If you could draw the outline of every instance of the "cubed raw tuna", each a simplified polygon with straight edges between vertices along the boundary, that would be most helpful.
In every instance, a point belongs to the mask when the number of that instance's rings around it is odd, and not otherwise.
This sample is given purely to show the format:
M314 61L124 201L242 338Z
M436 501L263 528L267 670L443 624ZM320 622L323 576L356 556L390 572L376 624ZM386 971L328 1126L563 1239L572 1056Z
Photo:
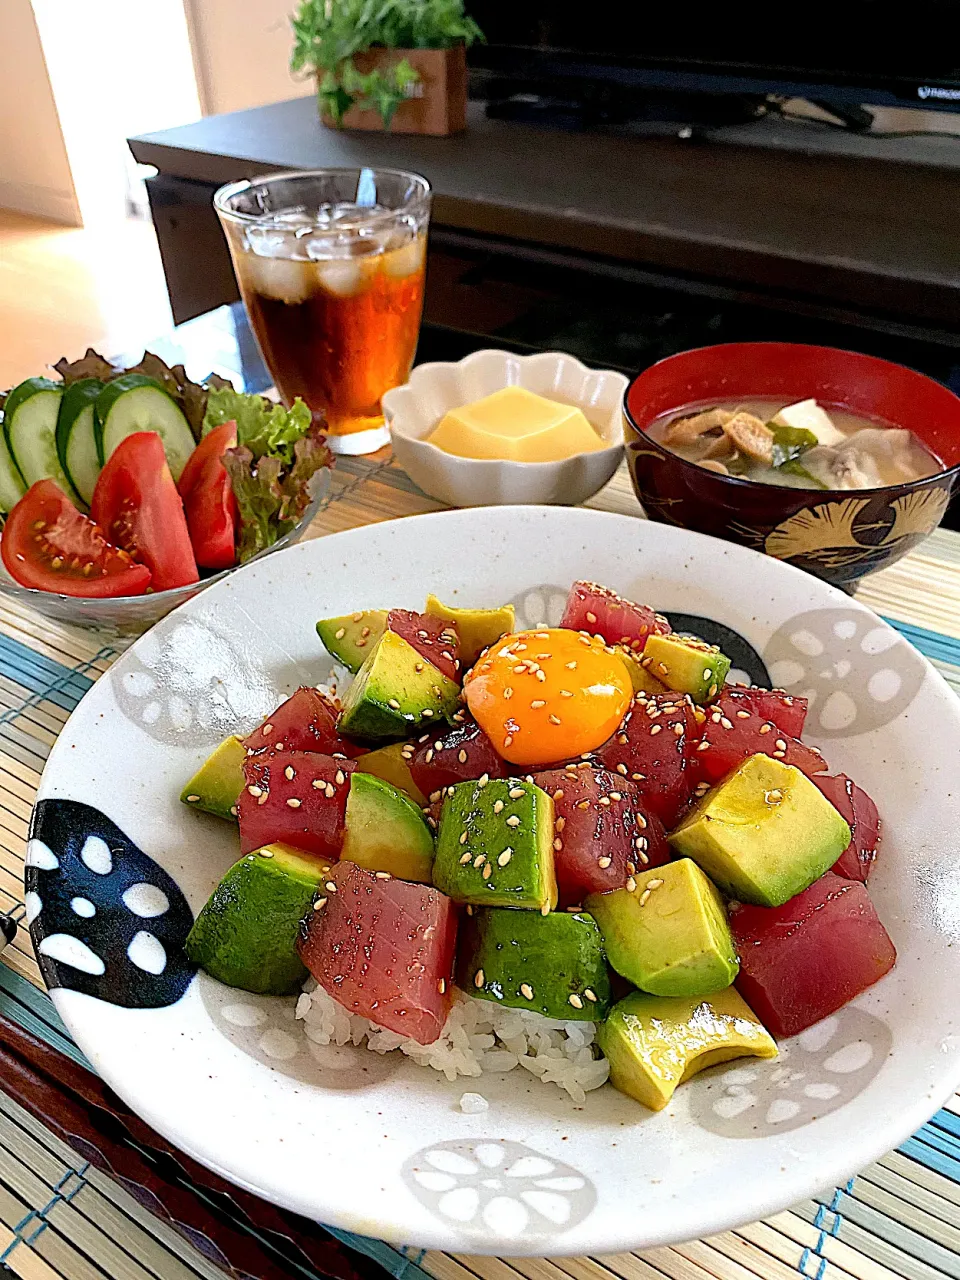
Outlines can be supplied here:
M243 740L246 751L259 754L269 751L308 751L328 755L353 756L357 751L356 747L340 737L337 731L337 720L340 708L329 696L312 687L302 686L284 702L257 728Z
M268 754L247 757L244 766L245 784L238 801L241 853L245 854L272 843L284 843L306 852L337 859L343 842L346 805L354 762L321 754L298 751L274 751Z
M373 873L347 861L333 867L329 880L321 884L314 910L309 911L302 925L298 953L320 986L349 1012L422 1044L430 1044L439 1037L451 1005L457 920L455 908L449 899L431 887L390 878L386 873Z
M809 777L828 768L819 751L782 731L776 723L751 710L746 709L728 690L724 690L715 704L709 708L697 752L699 770L708 781L718 782L753 754L764 754L794 766Z
M832 868L833 873L849 879L866 882L876 859L880 842L881 822L876 805L866 792L845 775L818 775L813 780L823 794L834 806L849 825L852 833L851 842Z
M795 1035L839 1009L886 974L895 965L896 951L863 885L830 872L781 907L771 908L742 905L731 910L730 923L740 960L740 972L736 984L743 998L771 1033L780 1038Z
M461 680L458 634L454 623L429 615L401 609L392 609L387 616L387 629L401 636L422 656L451 680L458 684Z
M667 635L671 629L669 623L649 606L632 602L600 584L584 581L576 581L571 588L560 625L564 628L587 632L591 635L599 635L610 644L622 644L637 652L642 651L649 635L654 632Z
M410 772L418 788L428 797L446 786L482 777L485 773L495 779L509 776L511 768L497 753L490 739L464 708L458 714L464 718L452 726L440 726L435 733L422 736L410 753L405 750L404 754L409 756Z
M623 888L630 875L665 863L671 857L661 822L645 806L638 785L617 773L580 764L534 774L535 783L553 797L556 813L554 855L559 907L581 905L588 894L603 893Z
M637 784L647 808L670 831L687 806L698 778L689 761L689 738L698 738L700 730L692 703L684 696L670 692L662 694L638 694L616 734L593 754L599 764Z
M808 709L807 698L792 695L777 689L770 690L752 686L728 686L724 691L728 705L735 704L736 708L751 712L762 720L773 722L781 732L795 738L801 737Z

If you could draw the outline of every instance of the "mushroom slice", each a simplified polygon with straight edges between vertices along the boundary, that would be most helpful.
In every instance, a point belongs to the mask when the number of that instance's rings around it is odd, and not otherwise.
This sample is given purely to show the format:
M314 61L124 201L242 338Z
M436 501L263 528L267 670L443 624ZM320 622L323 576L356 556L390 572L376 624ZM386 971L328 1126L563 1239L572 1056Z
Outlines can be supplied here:
M664 443L671 445L689 444L708 432L721 430L734 415L729 411L718 408L713 408L688 417L675 420L668 425L664 437Z
M745 411L739 411L723 427L724 434L742 454L768 466L772 465L774 433L759 418Z

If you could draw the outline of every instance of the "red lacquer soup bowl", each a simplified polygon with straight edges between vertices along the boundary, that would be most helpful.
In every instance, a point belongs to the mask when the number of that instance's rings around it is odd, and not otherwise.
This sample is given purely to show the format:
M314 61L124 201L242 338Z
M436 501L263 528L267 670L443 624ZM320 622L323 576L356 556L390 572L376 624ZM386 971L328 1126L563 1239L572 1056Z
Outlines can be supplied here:
M701 348L668 357L636 376L626 392L624 408L627 457L634 489L647 514L653 519L742 543L794 564L843 588L900 558L931 533L942 520L960 469L960 399L940 383L908 368L875 357L827 347L780 343L737 343ZM844 409L882 423L912 429L947 469L925 479L874 489L836 490L784 488L716 473L676 456L646 433L654 421L692 405L762 397L781 398L786 402L814 398L825 408Z

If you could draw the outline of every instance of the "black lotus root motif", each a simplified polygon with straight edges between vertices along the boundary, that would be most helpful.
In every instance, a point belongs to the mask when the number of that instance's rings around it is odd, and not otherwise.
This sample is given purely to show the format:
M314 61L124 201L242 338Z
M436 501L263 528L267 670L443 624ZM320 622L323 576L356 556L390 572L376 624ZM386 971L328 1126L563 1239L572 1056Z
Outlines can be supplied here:
M40 801L33 810L25 874L27 916L46 985L75 990L126 1008L158 1008L177 1003L196 972L182 948L194 920L189 905L174 880L98 809L79 802L55 799Z

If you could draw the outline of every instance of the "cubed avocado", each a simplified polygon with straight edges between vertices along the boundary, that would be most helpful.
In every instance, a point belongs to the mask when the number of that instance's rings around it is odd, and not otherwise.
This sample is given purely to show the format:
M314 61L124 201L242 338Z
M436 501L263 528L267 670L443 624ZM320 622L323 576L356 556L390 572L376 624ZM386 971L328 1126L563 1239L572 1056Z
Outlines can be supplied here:
M694 637L651 633L646 640L641 663L654 676L672 690L689 694L694 701L702 704L713 700L722 688L731 667L731 660L716 647Z
M421 727L439 725L456 711L460 697L459 687L419 654L408 642L394 632L385 631L361 666L343 699L339 730L346 735L374 740L403 739Z
M340 857L374 872L386 872L400 879L431 884L435 842L420 809L411 799L389 783L373 775L355 772L351 776L346 808L344 841Z
M230 986L265 995L287 995L298 991L308 975L296 951L299 924L311 906L318 885L330 871L330 863L282 844L272 844L243 857L228 870L201 911L186 940L185 949L189 958L218 980Z
M401 790L420 806L427 805L427 798L414 782L409 763L414 753L414 745L403 742L395 742L366 753L359 757L356 762L357 772L370 774L380 778Z
M486 775L478 780L460 783L448 789L441 813L433 875L434 885L453 900L481 906L510 907L540 911L545 915L557 906L557 886L554 867L554 804L552 798L537 785L516 779L489 779Z
M738 975L738 959L721 897L694 861L682 859L629 879L626 888L610 893L590 895L584 903L599 925L611 967L645 992L662 996L698 996L727 988Z
M244 784L243 764L246 757L246 749L242 741L234 735L222 742L185 786L179 799L190 807L201 810L230 821L237 821L237 801Z
M725 894L736 900L775 908L801 892L832 867L852 839L848 824L819 790L800 770L760 753L747 759L719 785L706 794L668 838L676 853L696 861Z
M317 621L316 629L321 642L333 658L353 673L357 672L385 630L388 610L364 610L345 616Z
M667 686L653 676L647 668L643 666L641 660L625 646L617 645L614 649L617 657L621 659L626 667L635 693L643 693L647 694L667 692Z
M736 991L732 987L705 997L664 998L634 991L616 1004L597 1034L597 1043L610 1064L610 1082L618 1089L654 1111L663 1110L679 1085L704 1069L738 1057L751 1056L767 1059L776 1057L778 1052L774 1041Z
M456 626L459 639L459 656L464 669L471 667L481 652L503 636L513 631L515 626L515 606L507 605L492 609L477 609L457 608L445 605L434 595L428 594L424 612L445 621L453 622Z
M585 913L551 913L545 917L529 912L499 909L480 909L460 923L456 983L470 995L496 1002L504 1006L530 1010L552 1019L598 1021L605 1017L610 1005L610 981L600 932L593 918Z

